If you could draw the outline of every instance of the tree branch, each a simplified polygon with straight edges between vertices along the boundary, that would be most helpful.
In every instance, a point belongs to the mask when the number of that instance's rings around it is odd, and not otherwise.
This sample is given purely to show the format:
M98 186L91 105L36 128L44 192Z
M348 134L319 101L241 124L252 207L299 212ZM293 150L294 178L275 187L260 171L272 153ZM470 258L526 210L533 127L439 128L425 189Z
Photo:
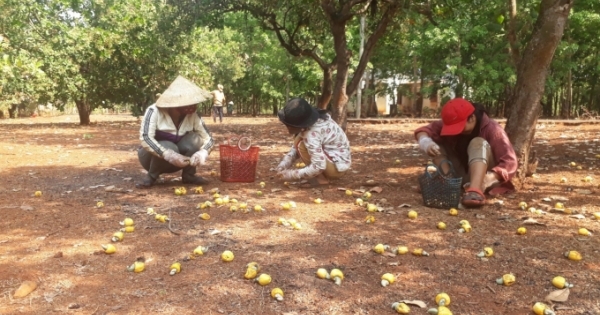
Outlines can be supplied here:
M518 45L517 41L516 30L517 6L516 0L508 0L509 4L510 12L510 17L508 25L507 36L509 43L509 51L511 55L513 64L516 69L520 61L521 55Z

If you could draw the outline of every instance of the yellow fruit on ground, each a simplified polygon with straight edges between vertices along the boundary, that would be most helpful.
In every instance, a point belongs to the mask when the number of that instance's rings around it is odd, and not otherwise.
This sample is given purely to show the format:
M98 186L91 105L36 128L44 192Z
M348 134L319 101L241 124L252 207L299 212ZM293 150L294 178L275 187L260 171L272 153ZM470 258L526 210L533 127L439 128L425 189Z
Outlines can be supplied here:
M416 211L412 210L410 210L407 215L408 217L408 218L412 219L416 219L418 217L418 213Z
M254 207L254 211L259 212L263 211L263 210L262 206L258 205L255 205Z
M330 277L329 273L326 269L322 268L319 268L316 273L317 277L321 279L330 279Z
M131 272L139 273L145 270L145 263L141 261L137 261L133 264L127 267L127 270Z
M513 285L516 281L516 279L514 275L512 274L506 274L501 277L503 278L499 278L495 281L499 284L502 285L509 286Z
M367 200L371 198L372 196L371 192L368 191L363 194L363 199L366 199Z
M521 201L518 206L520 208L523 210L525 210L527 207L528 206L526 202L522 201Z
M593 181L593 178L590 176L586 176L583 180L584 182L589 183Z
M593 213L593 215L596 220L600 220L600 212L597 212Z
M449 210L449 214L452 216L457 216L458 214L458 210L454 208L452 208Z
M353 194L351 190L346 190L345 193L345 195L350 196L354 195Z
M244 273L244 278L247 279L252 279L256 278L257 275L260 270L260 266L256 262L252 262L248 264L247 265L247 269L245 275Z
M226 262L230 262L234 259L234 255L231 251L227 250L221 254L221 257L222 261Z
M429 253L420 248L417 248L413 250L412 254L416 256L429 256Z
M204 193L203 187L196 187L193 191L195 192L193 193L200 194Z
M564 253L564 256L568 258L569 260L578 261L582 260L582 255L577 251L568 251Z
M238 207L232 205L230 208L231 213L232 212L236 212L238 209Z
M569 165L569 166L574 167L578 165L574 162L570 162Z
M368 204L367 209L368 212L376 212L378 211L378 207L376 205L372 204Z
M258 184L262 187L260 188L264 188L266 186L265 182L261 182Z
M565 208L563 203L557 202L554 207L556 209L563 209Z
M120 231L114 233L112 239L110 239L114 242L118 242L122 241L124 237L124 233Z
M546 304L539 302L537 302L533 305L532 310L536 315L555 315L555 312L550 309Z
M427 312L432 315L453 315L449 308L448 308L444 306L438 306L438 308L433 308L428 310Z
M373 249L373 251L379 254L383 254L388 247L389 249L389 246L382 244L377 244Z
M525 235L527 232L526 228L524 227L519 227L517 230L517 234L521 235Z
M395 254L403 255L407 253L408 253L409 250L408 247L404 246L398 246L395 251L397 253Z
M282 301L283 299L284 294L282 290L279 288L273 288L271 291L271 296L278 301Z
M590 231L585 228L579 228L578 233L579 235L586 236L590 236L593 234Z
M436 295L435 300L437 305L440 306L446 306L450 305L451 301L451 300L448 294L446 293L440 293Z
M492 248L490 247L485 247L481 252L476 255L481 258L484 257L489 257L493 256L494 252Z
M181 264L179 262L175 262L169 267L170 271L169 273L171 276L176 274L180 272L181 270Z
M239 209L242 210L248 209L247 208L247 203L240 203L239 205Z
M112 254L116 252L116 247L114 245L110 244L105 244L107 245L101 245L103 249L106 254Z
M394 283L396 279L394 275L390 273L385 273L381 278L381 285L384 287L389 286L387 285L392 284Z
M551 281L554 286L559 289L569 288L573 287L573 285L567 282L565 278L561 276L556 276Z
M370 216L370 215L365 218L365 223L370 224L375 222L376 220L374 216Z
M441 230L445 230L447 226L446 225L444 222L438 222L437 224L437 228Z
M122 225L127 226L133 226L134 224L134 223L133 219L129 218L125 218Z
M337 285L341 285L341 281L344 279L344 275L342 271L338 269L332 269L330 273L330 278L333 279L336 284Z
M359 206L363 206L364 204L364 203L363 199L359 198L358 197L355 201L355 204Z
M317 198L312 201L316 204L320 204L324 202L322 199L318 198Z
M262 196L263 194L263 192L261 191L257 191L256 194L258 197Z
M208 220L210 219L210 215L207 213L203 213L198 216L203 220Z
M96 205L98 207L96 208L100 208L104 207L104 203L102 201L98 201Z
M256 280L261 286L265 286L271 283L271 279L272 280L270 275L262 273Z
M410 312L410 308L407 304L400 302L396 302L392 304L392 308L399 314L409 314Z
M42 192L40 191L35 191L34 196L37 197L41 197L42 196Z
M221 198L216 198L214 201L216 205L223 205L224 203L223 199Z
M195 248L193 252L193 255L198 256L204 255L204 253L206 253L208 249L207 247L199 246Z
M130 233L134 232L135 228L134 226L126 226L120 230L123 232Z

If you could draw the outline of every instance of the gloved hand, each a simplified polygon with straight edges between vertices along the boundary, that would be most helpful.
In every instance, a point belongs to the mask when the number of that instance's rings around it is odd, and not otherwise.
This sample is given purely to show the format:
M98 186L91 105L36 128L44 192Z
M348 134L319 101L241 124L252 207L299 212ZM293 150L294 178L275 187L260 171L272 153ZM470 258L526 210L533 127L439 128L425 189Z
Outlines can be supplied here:
M289 168L290 168L293 163L293 158L288 154L286 154L283 158L282 160L275 169L278 173Z
M191 163L190 162L189 158L173 151L169 149L164 152L163 153L163 159L173 165L178 167L183 168L189 165Z
M297 170L291 169L286 169L277 173L277 177L285 181L295 180L298 179L297 176Z
M437 156L441 154L440 149L440 148L431 138L426 136L422 136L419 140L419 146L422 151L432 157L433 157Z
M190 159L190 163L192 166L205 165L208 155L208 151L204 149L200 149L200 150L193 154Z

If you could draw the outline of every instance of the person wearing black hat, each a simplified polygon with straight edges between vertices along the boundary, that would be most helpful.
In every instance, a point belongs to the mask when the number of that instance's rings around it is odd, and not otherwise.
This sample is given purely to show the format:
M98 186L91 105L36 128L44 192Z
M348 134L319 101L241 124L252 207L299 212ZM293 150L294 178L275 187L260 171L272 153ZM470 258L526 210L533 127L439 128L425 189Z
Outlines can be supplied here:
M291 150L286 154L276 169L278 177L284 180L308 180L308 187L328 184L330 180L337 179L344 175L351 166L351 155L349 142L346 135L339 125L331 119L330 115L324 111L319 111L302 98L293 98L278 113L279 120L287 127L289 133L295 136ZM299 158L307 165L299 169L292 168L293 162Z

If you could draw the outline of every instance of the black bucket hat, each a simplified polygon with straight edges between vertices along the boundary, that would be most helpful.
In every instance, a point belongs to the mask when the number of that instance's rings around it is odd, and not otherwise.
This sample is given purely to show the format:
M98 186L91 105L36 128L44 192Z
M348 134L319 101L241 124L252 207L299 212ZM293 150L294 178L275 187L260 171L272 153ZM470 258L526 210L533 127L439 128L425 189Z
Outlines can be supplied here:
M283 109L281 109L278 113L279 120L284 124L288 126L299 128L306 128L312 126L316 122L319 117L319 114L316 108L312 107L307 101L301 98L295 98L288 101Z

